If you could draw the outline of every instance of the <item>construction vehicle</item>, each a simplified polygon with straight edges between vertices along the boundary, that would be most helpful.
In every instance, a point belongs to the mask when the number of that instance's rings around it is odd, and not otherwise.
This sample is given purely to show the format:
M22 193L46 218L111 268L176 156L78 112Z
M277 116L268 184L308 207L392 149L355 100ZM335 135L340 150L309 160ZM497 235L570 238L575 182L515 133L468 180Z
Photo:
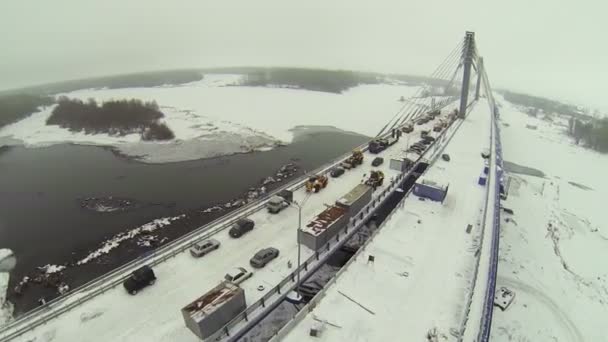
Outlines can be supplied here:
M327 176L323 175L315 175L311 177L310 177L305 184L306 190L306 192L311 192L316 193L327 186L328 180Z
M383 172L378 170L372 170L369 177L365 182L365 184L370 186L375 189L377 187L382 185L383 184L384 176Z
M355 168L357 165L361 165L363 162L363 154L359 149L355 149L350 157L345 160L345 163L350 164L351 168Z

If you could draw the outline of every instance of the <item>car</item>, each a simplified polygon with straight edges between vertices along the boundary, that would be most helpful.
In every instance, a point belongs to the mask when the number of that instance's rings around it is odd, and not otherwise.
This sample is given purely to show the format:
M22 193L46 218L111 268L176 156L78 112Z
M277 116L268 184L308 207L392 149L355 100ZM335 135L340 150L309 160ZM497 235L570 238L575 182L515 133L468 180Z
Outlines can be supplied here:
M229 235L234 238L238 238L250 231L254 228L255 224L253 220L245 218L242 218L236 221L230 229L229 231Z
M123 286L129 294L134 295L139 291L146 287L154 284L157 279L151 267L146 265L139 268L132 272L130 276L123 282Z
M272 247L268 247L260 250L250 259L250 265L255 268L261 268L265 266L269 262L274 259L278 257L279 253L278 249Z
M426 146L427 145L431 144L431 141L426 139L424 139L419 142L420 143Z
M420 132L420 137L423 138L429 134L429 131L428 130L424 130Z
M330 173L331 177L337 178L338 177L345 173L345 170L343 168L339 167L336 167L332 169Z
M220 242L214 239L208 239L210 240L200 241L195 243L190 249L190 254L194 257L201 257L205 255L214 250L217 250L220 246Z
M238 267L225 274L224 280L231 282L235 285L239 285L246 280L252 277L253 273L242 267Z
M350 170L352 167L352 165L351 164L346 162L342 162L340 165L341 168L346 170Z
M445 161L449 162L451 159L449 155L450 154L442 154L441 158Z
M422 143L416 143L412 145L411 148L422 149L426 149L426 145Z
M377 157L372 161L371 165L375 167L379 166L379 165L383 164L384 160L382 157Z
M435 138L429 135L425 136L423 139L424 141L433 142L436 140Z
M421 119L417 121L416 124L418 125L422 125L426 123L427 123L427 121L423 119Z

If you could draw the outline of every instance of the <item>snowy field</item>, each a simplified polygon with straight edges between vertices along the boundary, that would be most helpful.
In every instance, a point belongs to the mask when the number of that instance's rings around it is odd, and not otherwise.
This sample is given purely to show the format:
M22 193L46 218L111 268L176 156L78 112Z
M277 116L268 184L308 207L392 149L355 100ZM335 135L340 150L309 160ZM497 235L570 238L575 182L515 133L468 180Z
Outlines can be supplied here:
M417 196L410 194L385 223L382 229L330 287L317 305L300 321L291 328L281 332L284 341L307 341L311 326L323 326L317 341L457 341L452 333L459 330L474 268L476 251L479 245L481 217L485 201L485 188L477 184L478 177L482 171L484 164L479 152L490 144L490 117L486 101L480 101L466 119L445 150L451 157L450 163L440 159L431 166L425 177L433 180L449 182L449 192L443 203L420 200ZM426 337L429 332L435 332L435 339ZM369 263L368 256L374 256L375 260ZM471 225L471 232L467 233L467 225Z
M265 267L254 271L253 277L243 283L247 303L251 304L260 298L294 269L288 267L288 262L295 266L297 258L297 211L295 207L288 207L276 215L268 214L264 209L250 216L256 223L255 229L238 239L230 238L225 230L213 236L222 243L220 249L200 259L195 259L186 251L155 267L158 282L134 296L128 295L121 285L114 288L15 339L15 341L79 341L82 336L87 335L87 341L138 341L144 336L147 341L197 341L196 336L185 327L180 311L181 308L219 283L225 274L234 267L247 267L250 271L249 260L260 248L273 247L280 249L280 256ZM365 153L363 165L348 171L339 178L330 178L327 188L310 196L302 210L302 223L306 223L325 209L325 205L334 202L365 179L365 174L369 174L371 161L376 155ZM383 185L374 192L375 196L384 188L390 184L389 180L398 173L389 169L389 157L401 155L411 141L406 136L419 137L420 131L431 128L435 121L423 125L416 125L413 133L403 136L401 140L381 154L385 159L385 163L375 169L383 170L386 179ZM301 203L305 196L304 189L294 192L294 200ZM303 246L302 251L302 260L309 258L314 252Z
M23 120L0 129L0 136L19 140L28 146L36 147L66 142L117 147L123 154L140 157L147 162L167 162L203 158L235 153L269 149L280 143L289 143L293 138L292 128L301 125L333 126L345 131L350 131L374 137L404 103L397 100L401 97L408 98L420 88L395 83L357 86L339 94L275 87L250 87L236 86L243 76L237 75L223 75L209 74L203 80L182 85L146 88L96 89L81 90L59 95L86 100L91 97L99 102L114 99L136 98L145 101L156 101L165 115L164 121L177 136L174 140L166 142L141 142L139 134L132 134L121 137L99 134L90 135L71 132L58 126L46 126L46 121L54 107L49 106Z
M608 156L574 145L571 139L564 135L566 123L564 119L554 119L553 123L542 118L533 118L522 113L509 103L499 98L502 104L500 125L504 159L523 166L535 168L545 173L545 178L511 173L512 178L508 198L502 205L515 211L513 215L502 212L500 248L497 287L505 286L515 292L515 299L505 312L495 307L492 328L492 341L608 341L608 262L608 213L604 196L608 193L606 174L608 167ZM538 126L536 130L526 128L526 125Z

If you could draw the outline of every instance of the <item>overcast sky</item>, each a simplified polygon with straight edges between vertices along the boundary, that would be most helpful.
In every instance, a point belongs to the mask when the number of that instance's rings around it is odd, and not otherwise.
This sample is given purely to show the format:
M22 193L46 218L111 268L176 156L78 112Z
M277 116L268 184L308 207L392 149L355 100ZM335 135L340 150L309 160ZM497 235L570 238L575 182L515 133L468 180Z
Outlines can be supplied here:
M608 109L608 96L604 95L604 82L608 77L608 46L604 37L608 29L605 17L608 7L603 0L556 1L552 0L458 0L316 1L258 0L228 1L185 0L181 1L125 0L59 0L51 1L1 0L0 5L0 90L45 82L121 73L176 68L227 66L307 66L429 75L463 36L466 30L475 31L479 50L485 60L492 85Z

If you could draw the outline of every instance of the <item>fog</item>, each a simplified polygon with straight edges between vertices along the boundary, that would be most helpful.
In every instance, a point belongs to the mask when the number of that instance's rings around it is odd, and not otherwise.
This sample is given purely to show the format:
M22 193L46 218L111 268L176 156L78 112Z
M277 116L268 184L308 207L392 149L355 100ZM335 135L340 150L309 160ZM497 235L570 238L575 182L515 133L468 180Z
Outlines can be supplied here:
M3 0L0 7L0 90L53 81L131 72L179 68L226 66L302 66L429 75L463 36L466 30L475 31L480 52L484 56L489 76L495 88L502 87L608 109L608 101L602 93L603 80L608 78L608 48L601 38L608 27L603 17L607 6L604 2L587 0L565 3L546 0L529 1L519 0L497 2L478 0L450 1L316 1L294 2L273 0L263 1L214 1L190 0L163 2L146 0L106 1L71 0L41 1Z

